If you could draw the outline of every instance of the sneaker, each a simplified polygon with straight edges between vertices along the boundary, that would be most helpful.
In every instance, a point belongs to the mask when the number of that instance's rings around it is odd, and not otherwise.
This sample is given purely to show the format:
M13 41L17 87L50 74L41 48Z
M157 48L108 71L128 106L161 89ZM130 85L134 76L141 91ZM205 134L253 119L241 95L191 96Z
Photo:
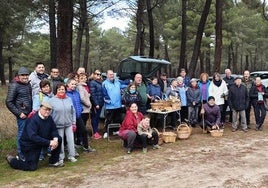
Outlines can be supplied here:
M247 127L246 129L242 129L243 132L248 132L248 131Z
M54 167L63 167L64 165L64 164L63 160L61 160L53 164L49 164L49 166Z
M79 154L76 150L75 153L75 157L79 157Z
M104 139L108 138L108 135L106 131L103 136Z
M127 150L127 154L131 154L131 148L128 148Z
M147 148L143 148L142 152L145 153L147 153Z
M157 144L158 145L153 145L153 149L160 149L161 147Z
M237 131L237 129L233 128L232 131L233 132Z
M17 157L15 157L11 155L6 155L6 159L9 164L10 164L12 160L16 158Z
M97 132L93 135L93 139L96 139L97 140L102 138L102 136Z
M43 161L45 159L44 156L40 156L39 159L39 161Z
M68 161L69 160L72 162L77 162L77 159L74 157L68 157Z
M19 154L18 152L18 155L16 157L17 159L22 161L25 162L25 158L23 154Z
M97 150L95 149L90 147L86 148L83 147L83 150L86 152L90 153L91 152L95 152Z

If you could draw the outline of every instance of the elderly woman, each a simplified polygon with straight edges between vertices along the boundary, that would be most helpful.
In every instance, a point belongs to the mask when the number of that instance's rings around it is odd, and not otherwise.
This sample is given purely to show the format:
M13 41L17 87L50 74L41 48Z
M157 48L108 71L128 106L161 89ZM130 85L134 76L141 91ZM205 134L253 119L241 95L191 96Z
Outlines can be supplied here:
M77 160L75 157L74 136L73 131L73 127L76 128L76 116L74 107L71 98L69 98L66 94L66 89L64 84L61 83L57 85L56 90L56 95L49 100L49 104L52 106L53 110L51 115L55 123L59 134L63 139L65 134L68 148L68 159L72 162L76 162ZM63 161L65 157L64 148L64 138L61 146L60 161Z
M221 125L224 126L223 124L225 121L224 110L225 96L229 95L228 94L228 89L225 81L221 79L220 74L216 72L217 73L214 73L212 82L210 84L208 92L209 92L209 96L213 96L215 99L215 104L219 106L221 114Z
M126 115L119 130L119 136L125 141L123 142L127 142L127 153L130 154L133 149L135 140L136 140L137 134L137 128L138 124L142 121L143 117L143 115L142 113L138 111L138 107L136 103L130 103L129 109L127 110Z
M200 78L200 80L198 82L198 86L200 90L201 93L202 101L203 104L207 102L208 96L209 98L208 89L210 84L209 75L206 73L201 73Z

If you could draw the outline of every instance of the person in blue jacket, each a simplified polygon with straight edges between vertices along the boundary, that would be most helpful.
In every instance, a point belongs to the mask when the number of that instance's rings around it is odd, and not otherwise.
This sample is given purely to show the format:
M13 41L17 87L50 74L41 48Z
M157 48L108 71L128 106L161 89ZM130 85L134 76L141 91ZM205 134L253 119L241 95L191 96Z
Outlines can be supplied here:
M43 147L49 147L51 151L51 155L49 159L49 165L55 167L60 167L64 165L63 161L59 161L59 156L61 149L62 138L59 135L55 123L50 115L52 108L50 104L46 102L42 102L39 111L32 116L33 117L26 119L25 126L23 130L22 135L19 141L20 143L22 152L25 158L25 160L8 155L6 158L9 164L12 168L27 171L33 171L37 169L40 154Z

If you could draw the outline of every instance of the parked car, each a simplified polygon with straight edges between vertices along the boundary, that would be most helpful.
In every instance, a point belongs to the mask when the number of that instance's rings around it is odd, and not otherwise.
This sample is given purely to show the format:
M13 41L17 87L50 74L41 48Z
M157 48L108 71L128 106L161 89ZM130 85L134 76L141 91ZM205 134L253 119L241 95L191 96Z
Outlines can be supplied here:
M254 71L256 72L251 72L250 75L252 79L255 79L256 77L260 77L262 81L262 83L267 89L268 87L268 71Z

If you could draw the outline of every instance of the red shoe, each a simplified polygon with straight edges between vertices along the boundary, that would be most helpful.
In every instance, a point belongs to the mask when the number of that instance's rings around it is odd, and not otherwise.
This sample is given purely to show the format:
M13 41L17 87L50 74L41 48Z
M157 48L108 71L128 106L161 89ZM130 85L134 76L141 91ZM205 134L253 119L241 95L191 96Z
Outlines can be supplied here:
M103 137L97 132L93 135L93 139L97 139L95 140L100 139Z

